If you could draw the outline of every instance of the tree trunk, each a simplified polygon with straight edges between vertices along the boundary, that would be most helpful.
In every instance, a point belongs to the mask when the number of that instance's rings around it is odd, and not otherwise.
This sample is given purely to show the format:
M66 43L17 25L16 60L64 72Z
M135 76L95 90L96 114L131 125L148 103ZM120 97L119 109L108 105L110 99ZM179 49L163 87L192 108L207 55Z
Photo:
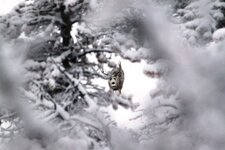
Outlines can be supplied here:
M70 14L69 12L65 12L65 5L63 4L61 4L60 9L61 17L63 21L63 23L60 28L61 32L61 34L63 42L63 46L68 47L71 41L72 40L73 40L71 35L70 33L72 29L72 23L70 19Z

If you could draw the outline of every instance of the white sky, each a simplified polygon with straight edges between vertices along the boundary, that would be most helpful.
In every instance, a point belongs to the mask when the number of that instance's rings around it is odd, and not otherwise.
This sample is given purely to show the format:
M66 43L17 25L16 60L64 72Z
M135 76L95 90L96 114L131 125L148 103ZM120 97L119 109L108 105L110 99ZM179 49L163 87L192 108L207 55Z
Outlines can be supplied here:
M16 5L25 0L0 0L0 15L3 15L7 13L13 9Z
M125 78L124 85L122 91L123 94L129 94L133 95L133 102L137 102L140 103L140 108L139 106L138 110L143 108L148 104L149 104L151 100L149 96L150 91L156 87L157 80L146 77L143 73L143 68L145 64L145 62L137 63L131 63L130 61L121 59L122 58L114 58L116 63L117 62L121 61L125 74ZM119 107L118 111L113 110L111 106L106 109L110 112L112 119L113 119L117 122L118 126L123 127L135 128L141 125L141 124L144 120L142 119L144 118L133 121L128 120L140 114L142 112L133 112L129 109L124 109L123 107ZM18 4L24 0L0 0L0 15L3 15L9 12ZM101 84L107 87L108 87L108 85L107 81L99 81L99 84Z

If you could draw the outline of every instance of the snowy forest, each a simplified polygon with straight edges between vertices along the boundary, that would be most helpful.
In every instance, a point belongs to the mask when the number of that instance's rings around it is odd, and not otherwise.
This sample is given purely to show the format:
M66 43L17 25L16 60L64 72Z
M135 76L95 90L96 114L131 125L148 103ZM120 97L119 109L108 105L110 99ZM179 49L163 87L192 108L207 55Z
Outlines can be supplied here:
M221 150L225 149L225 10L225 0L15 0L9 12L1 13L4 7L4 0L0 0L1 4L0 10L0 150Z

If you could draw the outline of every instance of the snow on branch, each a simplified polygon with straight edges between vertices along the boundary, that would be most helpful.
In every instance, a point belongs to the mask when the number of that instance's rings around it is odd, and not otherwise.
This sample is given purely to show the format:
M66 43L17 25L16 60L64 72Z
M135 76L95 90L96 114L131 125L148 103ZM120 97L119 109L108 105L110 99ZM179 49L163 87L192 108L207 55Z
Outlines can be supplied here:
M110 93L109 96L111 99L113 106L114 109L117 109L118 105L117 107L118 104L125 108L131 108L132 112L133 111L139 106L139 103L133 103L130 96L121 95L123 96L121 96L115 93Z
M89 49L91 50L87 50L82 53L78 54L78 57L82 57L86 55L86 54L93 53L105 52L110 53L114 53L114 52L110 50L98 49L100 50L96 49Z
M38 98L38 96L37 96L31 92L27 91L23 89L20 90L22 91L24 96L33 102L35 102L35 106L41 106L51 109L55 110L55 113L58 114L65 120L69 119L70 116L68 112L66 112L56 101L52 100L54 99L48 100L42 96L40 97L42 98ZM48 118L51 119L53 118Z
M64 74L67 79L69 80L70 84L71 84L75 87L77 87L79 91L82 95L85 100L88 104L88 108L86 110L89 112L95 112L97 108L97 103L91 98L86 90L80 82L80 81L73 77L73 75L69 74L71 73L66 72L64 68L62 66L58 66L54 60L52 58L52 60L56 66L59 71L63 74Z

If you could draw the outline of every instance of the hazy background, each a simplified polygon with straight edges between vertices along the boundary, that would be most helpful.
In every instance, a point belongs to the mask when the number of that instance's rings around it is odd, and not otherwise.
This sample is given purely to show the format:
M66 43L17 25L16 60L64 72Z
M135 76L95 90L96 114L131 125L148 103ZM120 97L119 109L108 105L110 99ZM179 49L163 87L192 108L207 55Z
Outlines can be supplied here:
M163 1L159 4L151 1L109 1L108 5L103 10L106 14L98 13L93 13L87 21L95 20L97 24L107 25L107 19L114 15L120 9L135 4L135 6L142 9L146 12L147 18L145 22L146 32L151 38L152 50L147 50L147 54L156 51L159 58L166 62L166 66L169 71L160 79L164 84L157 84L159 79L153 79L148 77L143 74L143 70L147 66L146 62L134 63L128 61L117 57L114 58L115 62L121 61L123 67L125 72L125 81L122 93L133 95L133 101L141 104L135 113L121 107L115 112L110 106L105 110L110 112L113 120L114 118L120 127L117 129L112 129L112 143L116 150L129 149L141 149L145 150L149 149L160 150L220 150L225 148L225 120L224 116L225 112L225 71L224 34L221 33L218 38L212 36L217 29L215 24L216 20L211 17L212 6L217 5L222 5L220 1L202 0L192 1L186 10L182 10L182 14L188 12L183 20L179 18L174 18L177 14L173 16L168 15L171 11L167 4L173 4L174 1L168 2ZM156 129L165 131L157 134L138 143L133 142L129 131L120 128L132 128L141 134L141 127L148 125L147 129L151 132L146 134L154 133L156 125L161 127ZM175 123L171 125L163 120L164 118L171 120L163 111L158 114L154 114L154 106L158 104L169 104L176 108L177 119ZM176 94L168 98L162 94L165 89L175 89ZM150 93L158 89L162 95L155 99ZM108 88L107 82L98 79L96 82ZM130 121L130 119L143 113L144 116L134 121ZM4 8L3 14L12 8L10 3L8 9ZM192 15L189 11L194 10L198 8ZM16 5L18 1L9 1ZM145 108L145 111L137 111Z

